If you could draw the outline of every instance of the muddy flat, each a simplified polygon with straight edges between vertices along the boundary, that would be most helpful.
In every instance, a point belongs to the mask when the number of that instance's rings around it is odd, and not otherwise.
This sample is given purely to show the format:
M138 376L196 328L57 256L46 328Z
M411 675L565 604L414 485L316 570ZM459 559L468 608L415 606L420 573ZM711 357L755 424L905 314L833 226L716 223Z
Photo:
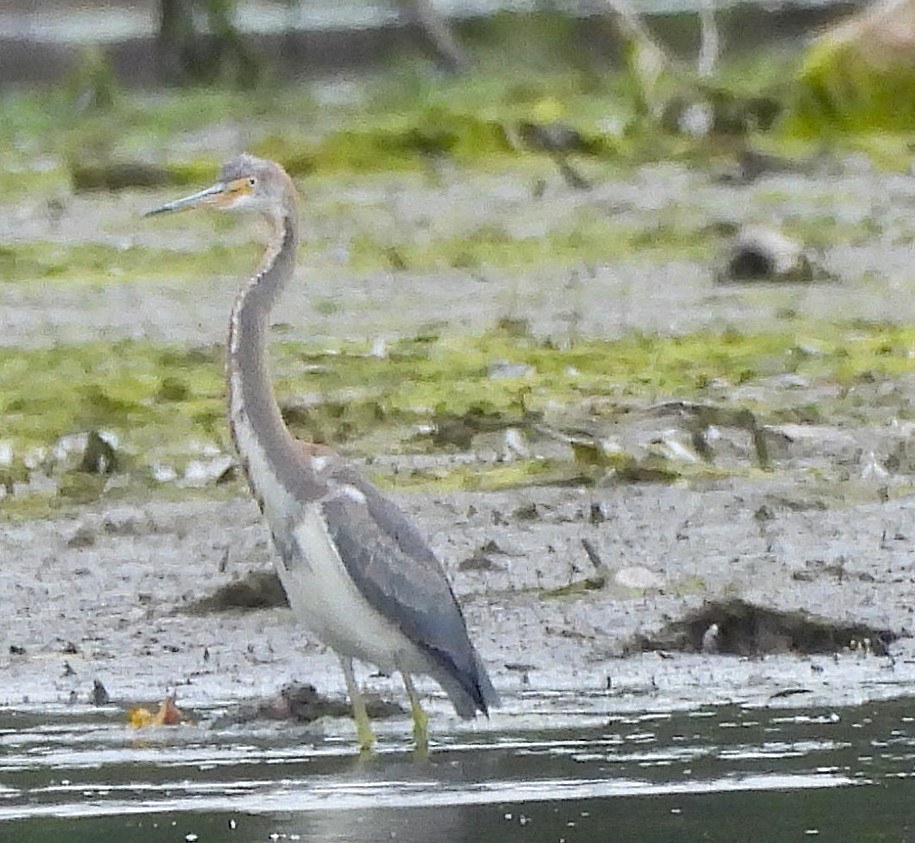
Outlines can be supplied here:
M827 712L910 695L915 679L911 394L909 326L915 319L911 290L912 182L849 159L827 173L775 174L741 187L722 183L710 172L660 164L609 175L589 191L571 190L545 164L535 189L529 172L407 174L301 185L306 240L295 282L276 311L276 340L295 348L362 346L382 362L402 339L479 337L501 321L523 326L524 343L565 353L583 344L641 336L650 345L693 336L791 334L790 351L804 361L836 358L835 350L889 331L880 364L838 378L836 368L767 371L681 390L677 387L540 409L535 419L502 419L444 440L420 424L391 449L370 430L339 446L381 481L416 522L445 562L473 635L506 702L487 722L463 725L429 683L433 740L459 764L463 745L494 745L500 760L538 752L530 735L547 728L553 761L563 755L559 732L597 728L585 742L596 751L613 719L725 706ZM269 697L289 682L308 683L334 699L344 692L336 659L284 608L201 610L196 602L272 567L268 532L237 477L194 482L177 469L142 491L116 473L92 499L39 519L15 515L1 529L0 701L8 715L91 731L92 752L121 754L129 708L173 695L194 718L192 741L210 746L193 764L219 765L218 719L234 706ZM197 220L158 227L138 217L166 194L74 197L50 215L46 203L0 207L0 227L42 248L162 249L163 261L225 247L207 267L135 275L14 281L0 287L0 335L5 350L23 355L125 341L196 350L220 344L235 284L257 260L251 225ZM746 223L775 224L804 242L823 274L812 283L720 283L717 278L730 233ZM347 754L353 726L345 717L258 737L257 763L274 763L291 743ZM10 485L0 507L21 495L54 493L57 468L36 468ZM558 237L572 238L562 260L513 263L506 255ZM487 485L454 477L494 476L517 462L551 466L540 478ZM287 355L281 365L283 383L318 406L307 365ZM410 722L404 715L380 724L382 751L407 752ZM359 679L383 698L403 701L397 680L363 671ZM217 419L211 441L193 445L210 460L234 459ZM537 375L495 358L483 368L487 382ZM258 788L205 810L257 812ZM592 236L581 259L573 256L582 229L608 233L606 257ZM22 731L18 721L5 724L7 760L13 769ZM146 459L121 431L127 476ZM31 786L17 779L8 818L33 816L16 802ZM332 805L356 812L365 807L357 788ZM570 799L614 796L586 783ZM786 783L787 788L846 786L844 780ZM276 792L276 817L302 803ZM105 706L91 704L96 679L110 696ZM48 814L82 813L68 797ZM174 810L197 811L192 792ZM409 838L396 811L388 826ZM517 799L539 798L514 782ZM248 738L264 726L235 726ZM219 354L201 364L219 370Z
M499 317L525 321L532 336L563 344L631 332L662 336L705 330L778 331L800 317L803 327L818 321L905 324L913 319L908 271L911 181L850 161L835 176L774 175L742 188L718 183L709 174L670 165L646 167L587 191L573 191L547 172L547 189L535 199L519 174L444 174L444 184L430 186L414 175L377 177L364 184L302 185L307 246L297 278L277 312L285 341L321 342L323 338L391 342L435 327L446 335L482 332ZM894 685L907 671L911 601L910 376L854 384L854 407L816 424L770 425L772 463L758 471L744 433L721 424L713 461L735 470L660 483L619 481L612 472L583 488L522 487L491 493L395 493L445 559L484 653L508 692L521 681L505 664L531 663L523 678L535 687L604 687L609 677L632 673L636 686L663 675L701 697L744 693L744 679L704 681L653 654L614 662L614 657L635 652L633 641L707 601L738 597L770 608L803 611L894 632L894 665L858 656L841 660L842 682L811 674L808 662L787 654L777 661L828 695L851 693L849 681ZM4 637L24 654L3 653L7 702L65 700L100 677L117 698L154 697L177 685L196 702L263 693L294 677L338 689L333 661L282 609L198 617L183 611L189 603L272 562L268 536L238 484L239 498L99 505L65 518L8 525L0 536L6 601ZM723 220L736 224L783 219L788 230L820 220L830 242L814 249L831 280L812 284L719 284L713 277L721 257L712 244L689 258L668 259L651 237L627 259L546 267L353 271L340 263L361 231L382 239L426 226L439 241L503 221L514 240L549 236L591 216L618 220L622 230L676 230L678 242ZM196 346L220 341L235 282L256 259L257 243L226 256L226 273L211 277L3 286L3 344L25 350L56 343L135 338ZM161 246L187 251L250 237L252 226L240 222L214 232L207 219L163 229L138 218L157 196L75 198L52 223L39 208L1 210L24 242L121 243L124 249ZM829 401L839 386L802 379L772 378L719 390L718 403L780 406L786 397ZM683 416L655 400L606 428L624 444L682 432ZM608 586L563 596L561 589L594 573L583 538L610 570ZM727 660L726 676L755 676L762 696L791 679L768 680L770 662L739 666ZM648 582L615 588L612 579L620 569L646 569ZM471 452L435 458L443 463L492 459L475 444ZM420 457L375 455L373 464L408 467ZM331 221L321 213L331 200L340 206ZM66 660L75 675L59 676ZM467 564L483 548L483 563ZM533 452L552 447L532 440Z

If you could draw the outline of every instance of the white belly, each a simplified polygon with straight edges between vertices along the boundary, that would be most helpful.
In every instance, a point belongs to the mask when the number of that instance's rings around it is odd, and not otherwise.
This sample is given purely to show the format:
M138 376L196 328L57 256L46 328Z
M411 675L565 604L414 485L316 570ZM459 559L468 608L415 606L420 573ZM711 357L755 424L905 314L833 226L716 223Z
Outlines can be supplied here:
M294 531L295 542L303 558L280 573L292 608L319 639L340 654L373 663L386 672L395 671L395 658L405 667L415 668L414 646L399 630L372 607L356 588L329 537L317 505L309 505L301 511L300 519Z

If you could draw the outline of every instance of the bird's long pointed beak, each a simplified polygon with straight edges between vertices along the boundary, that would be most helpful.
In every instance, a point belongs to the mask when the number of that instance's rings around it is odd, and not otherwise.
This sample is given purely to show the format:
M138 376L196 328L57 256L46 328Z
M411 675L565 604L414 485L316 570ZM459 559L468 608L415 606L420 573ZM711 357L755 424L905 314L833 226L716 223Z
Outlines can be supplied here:
M212 205L219 206L222 200L229 199L232 195L232 185L220 182L205 189L190 195L164 204L145 213L145 217L171 212L191 209L202 206Z

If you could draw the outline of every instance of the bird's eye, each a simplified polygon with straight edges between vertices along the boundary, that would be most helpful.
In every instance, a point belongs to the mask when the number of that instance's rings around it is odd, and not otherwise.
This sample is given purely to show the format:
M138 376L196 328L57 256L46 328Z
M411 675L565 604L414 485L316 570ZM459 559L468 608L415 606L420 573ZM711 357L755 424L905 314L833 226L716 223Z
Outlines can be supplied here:
M256 185L257 179L253 176L252 176L248 178L247 182L250 187L254 187Z

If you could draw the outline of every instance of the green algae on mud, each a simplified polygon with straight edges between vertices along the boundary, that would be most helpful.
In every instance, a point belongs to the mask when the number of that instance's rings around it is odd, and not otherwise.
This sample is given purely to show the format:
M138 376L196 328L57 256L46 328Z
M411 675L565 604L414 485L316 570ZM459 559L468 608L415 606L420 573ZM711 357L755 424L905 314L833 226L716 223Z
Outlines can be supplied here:
M246 249L217 244L201 250L185 251L152 248L132 245L122 248L100 243L65 243L41 241L23 242L19 241L0 245L0 283L25 282L83 283L102 285L113 282L149 280L176 277L198 277L244 265Z
M562 349L527 335L522 326L505 323L480 336L432 336L396 341L381 355L359 345L319 348L284 341L273 344L272 359L281 404L292 431L306 439L335 443L351 454L370 459L383 454L454 454L471 449L474 436L516 428L535 432L544 425L569 436L582 426L609 424L638 407L674 400L711 402L721 407L720 419L750 418L753 425L786 421L828 423L883 417L885 406L868 407L855 391L856 385L909 376L915 347L915 328L863 323L834 326L796 324L781 333L704 332L676 337L628 335L618 340L586 340ZM101 342L34 350L0 348L0 415L10 456L0 478L11 490L34 470L53 472L53 452L61 437L103 429L118 437L121 483L147 494L165 484L156 482L156 471L166 467L175 478L199 455L231 452L225 423L222 349L167 347L144 341L122 341L112 345ZM668 480L701 472L701 467L673 474L669 464L627 460L627 455L584 455L580 446L563 459L521 459L489 466L459 464L383 479L389 486L491 489L546 483L590 482L596 470L610 465L622 478ZM786 392L771 384L783 375L801 376L810 384L836 385L835 394L812 405L808 391ZM60 488L77 503L105 491L72 478ZM891 411L899 419L913 415L912 406L901 400ZM40 497L19 503L22 513L47 506ZM0 508L9 515L15 508L8 497ZM737 389L744 390L736 402L727 396Z
M397 271L409 270L418 271L447 267L474 271L488 267L515 273L534 267L554 266L558 267L625 259L649 263L661 260L703 258L720 247L724 240L714 226L689 224L686 212L669 214L647 229L632 223L622 223L613 219L612 214L603 215L590 208L573 215L566 225L542 234L516 237L504 226L496 224L482 224L461 235L436 240L381 242L371 235L365 233L353 238L350 250L350 264L355 270L364 271L378 268L379 263Z
M422 241L381 242L375 235L365 233L353 235L346 250L348 266L359 273L381 269L419 271L445 267L475 270L489 267L517 273L534 266L554 266L558 268L587 262L598 263L624 258L649 262L674 258L698 258L714 251L721 237L710 227L691 229L683 221L659 222L648 232L592 213L580 214L561 230L548 231L544 236L514 236L502 226L484 224L462 235ZM244 272L250 265L250 245L213 244L196 250L163 249L133 245L122 248L100 243L65 244L46 240L0 244L0 283L35 282L74 284L141 283L165 278L200 277ZM320 262L325 244L319 240L302 246L312 263ZM320 307L335 307L325 301Z

